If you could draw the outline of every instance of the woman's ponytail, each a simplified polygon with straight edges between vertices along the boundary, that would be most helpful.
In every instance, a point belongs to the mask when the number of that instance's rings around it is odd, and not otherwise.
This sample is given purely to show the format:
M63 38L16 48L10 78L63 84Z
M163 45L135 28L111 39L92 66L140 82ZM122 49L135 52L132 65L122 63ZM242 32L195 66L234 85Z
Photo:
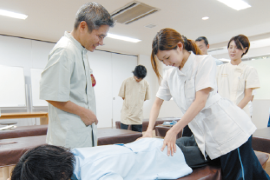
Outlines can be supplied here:
M202 52L201 51L196 44L195 41L188 39L184 36L182 34L182 37L184 41L184 47L187 51L191 51L195 54L198 55L202 55Z

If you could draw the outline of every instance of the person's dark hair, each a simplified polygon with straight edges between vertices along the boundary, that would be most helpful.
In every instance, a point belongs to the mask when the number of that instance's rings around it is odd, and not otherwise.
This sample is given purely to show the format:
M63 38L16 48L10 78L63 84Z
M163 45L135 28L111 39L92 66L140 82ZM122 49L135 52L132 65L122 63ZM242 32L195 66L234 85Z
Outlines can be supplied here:
M194 54L200 55L202 54L200 50L197 46L195 42L195 41L188 39L184 36L177 32L176 30L168 28L164 28L166 29L161 29L154 38L152 43L152 47L151 62L153 69L159 80L161 79L161 74L160 76L158 62L155 57L159 50L170 50L177 49L177 45L180 41L183 45L183 48L188 51L193 51Z
M237 49L244 50L246 47L247 49L245 52L245 53L243 53L241 57L242 57L246 54L247 54L248 50L249 50L250 44L248 37L244 35L241 34L233 37L232 37L228 43L227 48L228 49L230 45L231 41L234 41L237 47Z
M203 40L206 46L209 44L207 38L203 36L198 37L195 41L196 43L198 41L202 41Z
M101 5L95 2L91 2L85 4L77 11L76 18L74 26L74 29L77 29L79 25L82 21L85 21L87 25L90 32L92 32L92 30L97 29L102 25L108 25L111 27L113 27L114 23L113 19L106 9Z
M139 66L136 66L133 72L134 76L135 76L140 79L142 79L146 77L147 73L147 68L146 70L145 66L141 65L137 65Z
M75 161L75 157L69 150L64 148L51 145L43 145L32 149L28 151L22 156L12 172L11 180L69 180L73 173L73 165Z

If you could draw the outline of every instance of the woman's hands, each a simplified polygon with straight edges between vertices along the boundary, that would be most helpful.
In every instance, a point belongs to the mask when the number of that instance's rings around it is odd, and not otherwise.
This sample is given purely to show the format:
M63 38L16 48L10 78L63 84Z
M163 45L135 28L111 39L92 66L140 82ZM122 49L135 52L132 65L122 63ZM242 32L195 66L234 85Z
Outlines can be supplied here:
M149 130L145 131L145 132L142 137L141 137L137 139L136 140L136 141L143 138L152 138L153 136L151 131Z
M148 130L144 133L143 138L149 137L150 138L154 137L153 136L152 131L150 130Z
M176 152L176 137L178 132L182 129L198 115L200 111L204 108L210 92L211 90L211 88L210 87L197 91L196 93L195 100L191 105L186 112L178 122L166 133L161 151L163 151L167 145L167 152L168 156L171 155Z
M172 129L171 129L168 131L167 132L163 142L163 147L162 145L161 151L163 151L167 145L167 155L169 156L171 155L172 157L174 152L175 154L176 150L176 140L177 132Z

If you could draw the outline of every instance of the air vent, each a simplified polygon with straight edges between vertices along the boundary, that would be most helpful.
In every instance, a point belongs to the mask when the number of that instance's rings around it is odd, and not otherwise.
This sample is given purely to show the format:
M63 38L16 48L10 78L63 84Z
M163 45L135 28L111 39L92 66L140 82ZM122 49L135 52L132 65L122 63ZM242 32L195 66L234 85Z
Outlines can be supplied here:
M115 11L110 15L119 23L125 24L129 24L142 18L154 13L158 11L158 9L141 2L134 1Z

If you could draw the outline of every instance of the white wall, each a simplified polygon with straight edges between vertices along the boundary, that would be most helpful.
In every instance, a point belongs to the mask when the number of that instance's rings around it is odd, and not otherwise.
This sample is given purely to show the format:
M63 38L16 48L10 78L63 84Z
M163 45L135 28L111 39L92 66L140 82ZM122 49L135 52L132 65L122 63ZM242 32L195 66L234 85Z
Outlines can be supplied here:
M266 58L268 59L258 59L250 61L244 61L244 63L254 67L255 68L256 68L260 79L260 83L261 87L260 88L256 90L256 93L254 97L253 108L253 115L252 119L257 128L263 128L267 127L268 122L269 118L270 98L270 79L269 81L270 73L269 69L270 65L270 58Z
M29 94L30 90L31 81L30 74L31 76L30 69L32 68L43 69L47 62L47 58L50 51L54 45L53 43L49 43L32 40L14 37L4 36L0 36L0 64L2 65L20 67L24 68L25 81L27 88ZM33 125L39 123L39 119L18 119L18 125ZM2 108L2 113L10 113L15 111L13 110L3 110ZM25 109L16 109L15 112L25 112ZM29 103L30 100L29 95L27 98ZM43 111L47 111L47 108L44 108ZM27 111L30 111L29 107Z
M243 58L253 57L257 56L268 55L270 54L270 46L266 47L256 48L250 48L248 52ZM227 52L223 54L213 55L212 56L218 59L224 58L226 59L230 59L228 54Z
M255 99L253 102L253 113L252 120L255 125L258 129L262 128L266 128L268 123L269 117L270 99Z
M147 75L145 79L147 80L150 86L150 100L145 102L143 112L144 110L144 118L149 118L151 108L155 100L157 91L159 86L157 78L152 68L150 57L149 55L139 55L138 58L138 64L144 65L147 69ZM164 101L160 111L159 117L181 117L182 115L181 111L175 103L174 101Z
M269 71L270 65L270 58L266 58L268 59L261 59L249 61L244 61L242 62L253 67L257 70L259 76L260 82L261 87L260 88L256 90L256 94L254 97L254 99L270 99L270 79L269 81L270 73L270 69Z

